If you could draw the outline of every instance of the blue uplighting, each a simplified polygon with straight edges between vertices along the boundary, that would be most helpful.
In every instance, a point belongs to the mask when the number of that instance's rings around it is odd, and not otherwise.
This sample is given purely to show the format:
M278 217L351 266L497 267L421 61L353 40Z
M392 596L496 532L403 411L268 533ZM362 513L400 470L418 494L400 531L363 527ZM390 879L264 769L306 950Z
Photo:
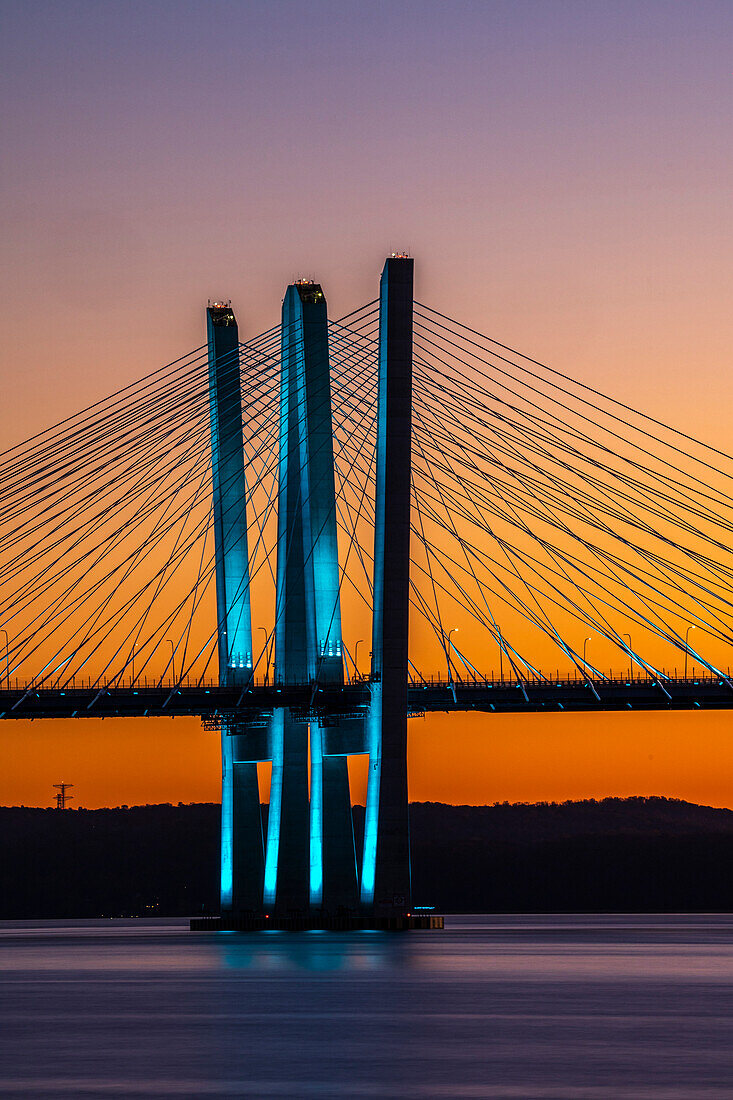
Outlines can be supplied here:
M363 905L372 905L374 898L376 869L381 765L381 727L382 707L381 684L376 683L372 685L372 701L367 720L367 746L369 753L369 771L365 814L363 859L361 887L361 900Z
M222 910L231 909L233 900L233 758L230 739L226 732L222 734L222 800L221 823L221 870L220 897Z
M319 908L323 901L323 791L322 742L322 731L318 723L312 722L310 726L310 903L313 908Z
M264 879L264 903L266 908L272 908L275 904L277 887L282 801L283 766L284 758L284 713L282 709L275 709L271 723L271 741L272 767Z

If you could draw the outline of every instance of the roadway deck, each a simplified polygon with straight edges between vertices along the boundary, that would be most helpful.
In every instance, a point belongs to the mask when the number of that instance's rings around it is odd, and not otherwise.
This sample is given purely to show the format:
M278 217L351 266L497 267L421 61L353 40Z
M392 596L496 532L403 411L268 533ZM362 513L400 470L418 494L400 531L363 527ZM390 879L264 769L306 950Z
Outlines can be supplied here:
M370 702L370 680L363 679L338 689L314 689L313 685L254 685L250 688L182 685L75 687L61 688L14 686L0 690L0 718L21 720L36 719L197 716L214 726L226 721L255 722L268 716L274 709L287 706L301 713L304 717L334 723L363 715ZM490 713L529 713L655 710L733 709L733 681L716 676L682 678L622 678L601 680L559 679L521 682L505 680L451 682L435 680L411 683L408 693L410 714L475 710Z

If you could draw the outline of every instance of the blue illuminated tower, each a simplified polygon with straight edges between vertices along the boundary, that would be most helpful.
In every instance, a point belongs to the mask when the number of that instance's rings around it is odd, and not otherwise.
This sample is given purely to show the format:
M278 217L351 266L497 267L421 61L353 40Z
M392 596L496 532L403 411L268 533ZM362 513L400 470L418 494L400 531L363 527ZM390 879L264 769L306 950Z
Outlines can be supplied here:
M275 681L311 685L314 702L321 686L343 686L343 667L334 478L327 310L324 294L319 284L300 282L288 287L283 306L282 337L275 666ZM308 715L280 707L272 717L270 741L272 775L265 870L264 907L279 914L356 905L356 870L346 756L327 755L322 726ZM308 788L310 757L310 799Z
M230 306L215 304L207 309L207 320L217 612L219 675L221 685L245 684L252 675L252 649L244 461L240 383L238 326ZM225 722L222 733L221 911L260 910L264 864L257 766L255 762L236 762L236 730Z
M334 705L344 688L344 676L327 307L321 286L301 281L288 287L283 303L279 424L278 524L275 624L275 679L269 710L254 715L236 705L224 719L222 738L222 920L231 927L357 927L405 927L411 904L407 784L408 621L410 544L413 261L397 255L387 260L381 279L377 411L372 660L368 709L340 717ZM208 324L220 681L224 686L250 687L252 664L245 479L237 326L228 305L208 309ZM358 882L348 771L348 755L370 755L361 886ZM271 788L266 842L263 846L256 764L271 760ZM289 706L277 702L289 690Z
M366 728L369 769L361 889L362 907L385 916L408 913L411 900L407 773L407 721L411 467L413 265L413 260L399 256L387 259L380 283L378 394L373 599L372 664L372 700Z

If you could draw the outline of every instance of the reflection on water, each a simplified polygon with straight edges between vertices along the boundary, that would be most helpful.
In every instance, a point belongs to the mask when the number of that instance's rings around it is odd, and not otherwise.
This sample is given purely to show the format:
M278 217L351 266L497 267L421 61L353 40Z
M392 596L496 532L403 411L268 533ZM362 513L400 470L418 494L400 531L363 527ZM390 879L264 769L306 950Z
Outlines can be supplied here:
M183 922L127 921L0 924L0 1096L12 1096L478 1097L652 1100L733 1097L733 917L727 915L507 917L448 917L446 931L395 935L375 933L189 934Z
M285 973L294 970L303 970L316 973L339 972L365 973L397 967L401 944L394 941L405 938L376 933L331 934L320 932L309 932L295 935L283 932L267 932L259 936L230 933L216 939L220 957L225 966L235 969Z

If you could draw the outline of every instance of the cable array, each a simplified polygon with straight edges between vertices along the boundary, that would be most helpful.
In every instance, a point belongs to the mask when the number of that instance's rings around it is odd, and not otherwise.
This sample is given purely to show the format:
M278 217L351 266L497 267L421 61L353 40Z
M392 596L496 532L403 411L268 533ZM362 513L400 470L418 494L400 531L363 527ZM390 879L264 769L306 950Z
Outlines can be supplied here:
M620 664L630 674L661 678L672 670L702 669L725 677L733 633L733 458L416 302L414 316L411 621L411 674L416 681L431 669L452 680L507 674L519 682L574 673L593 684ZM169 684L215 680L217 644L208 353L201 347L0 455L0 679L27 687ZM378 302L329 323L336 513L348 676L367 670L357 648L371 636L378 353ZM282 329L278 324L234 351L243 413L247 532L254 631L253 680L268 679L273 665L277 538Z
M204 346L0 455L0 646L5 642L1 681L28 687L104 686L202 682L215 679L218 626L216 619L208 355ZM237 349L241 392L251 595L257 621L272 623L275 583L281 326L276 326ZM359 409L367 395L360 359L349 341L335 334L330 352L334 381L333 413L358 434ZM267 676L274 630L267 626L253 675ZM372 303L348 317L355 333L374 318Z
M416 507L429 523L425 535L415 532L433 569L493 639L492 647L519 678L532 678L556 664L589 678L602 678L616 656L626 668L652 675L688 662L718 674L727 664L732 632L730 529L733 524L733 459L425 306L416 305L414 321L415 373L413 471ZM520 640L533 662L520 657L511 639Z

